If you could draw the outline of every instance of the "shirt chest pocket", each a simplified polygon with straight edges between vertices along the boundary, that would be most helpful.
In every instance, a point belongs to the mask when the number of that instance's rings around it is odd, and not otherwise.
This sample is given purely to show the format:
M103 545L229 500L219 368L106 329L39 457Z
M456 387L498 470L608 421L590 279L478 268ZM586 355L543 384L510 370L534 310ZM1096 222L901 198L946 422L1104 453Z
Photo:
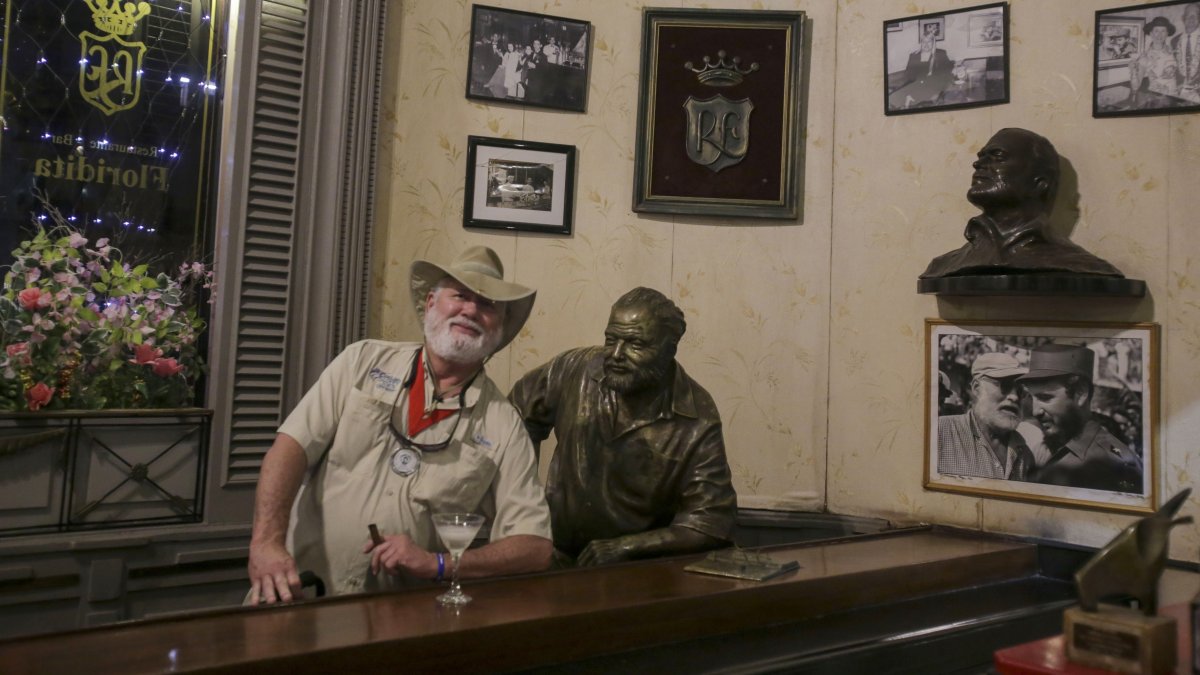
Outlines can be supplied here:
M479 506L495 478L498 467L488 453L467 443L455 443L443 451L424 454L411 491L413 500L422 505L431 513L456 512L480 512Z
M340 469L353 472L374 471L378 469L380 454L388 449L392 437L388 427L393 409L393 404L372 397L355 387L349 393L344 411L328 455L329 464Z
M647 443L636 442L618 451L611 480L620 487L625 496L640 504L655 504L663 491L674 483L678 462L654 451Z

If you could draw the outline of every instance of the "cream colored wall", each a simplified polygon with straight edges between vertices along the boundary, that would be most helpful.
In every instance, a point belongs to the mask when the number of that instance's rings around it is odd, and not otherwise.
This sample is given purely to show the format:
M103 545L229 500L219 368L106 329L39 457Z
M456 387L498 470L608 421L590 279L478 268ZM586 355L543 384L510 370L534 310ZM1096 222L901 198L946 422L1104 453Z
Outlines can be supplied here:
M1163 492L1175 492L1200 461L1191 440L1200 438L1199 386L1188 370L1200 350L1200 287L1191 278L1194 257L1200 267L1200 237L1190 217L1200 211L1200 116L1093 120L1090 105L1093 11L1128 3L1012 0L1012 104L971 110L890 117L882 114L882 21L981 3L844 0L686 3L654 1L649 5L799 10L807 13L811 35L802 223L640 215L630 211L642 6L640 0L505 1L491 4L591 21L594 38L588 112L580 115L465 100L470 2L405 0L391 12L382 175L383 190L371 335L406 340L419 335L406 298L407 268L414 258L448 259L465 245L480 243L495 247L517 280L540 290L534 314L520 337L488 366L503 389L528 369L569 347L598 343L613 299L636 285L652 286L671 296L686 312L689 327L678 358L713 394L724 416L728 449L742 506L829 510L908 522L927 521L1100 545L1130 518L928 492L922 484L923 319L943 318L1153 320L1164 326L1162 412ZM1024 126L1051 138L1078 175L1080 218L1071 238L1150 286L1146 300L1115 303L1073 300L941 300L915 294L915 279L932 256L961 245L964 222L975 212L964 199L974 154L992 132L1006 126ZM570 237L466 231L461 226L466 137L470 134L578 145L575 233ZM1197 559L1195 527L1176 535L1174 557Z
M837 52L833 243L831 334L829 508L836 511L1032 535L1102 546L1131 517L923 491L923 318L957 319L1154 321L1163 324L1160 493L1173 494L1200 468L1196 441L1200 427L1199 386L1192 372L1200 342L1200 292L1191 268L1200 262L1195 214L1200 213L1200 116L1188 115L1096 120L1091 114L1094 11L1133 3L1017 0L1010 3L1011 103L970 110L888 117L881 114L881 22L915 13L973 6L978 2L915 3L886 0L844 0L839 3ZM994 131L1008 126L1026 127L1051 139L1077 176L1079 218L1070 238L1149 286L1145 300L1107 301L1092 299L939 299L915 294L915 280L932 257L961 245L965 221L977 212L965 199L974 154ZM1197 559L1197 527L1178 527L1173 538L1173 557ZM1196 511L1194 497L1185 512Z

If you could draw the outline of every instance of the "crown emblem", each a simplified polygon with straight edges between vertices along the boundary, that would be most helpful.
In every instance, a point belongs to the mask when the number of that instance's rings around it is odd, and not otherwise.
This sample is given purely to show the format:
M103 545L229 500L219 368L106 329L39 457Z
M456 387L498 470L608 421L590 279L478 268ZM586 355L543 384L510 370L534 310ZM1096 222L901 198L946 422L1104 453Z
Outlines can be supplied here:
M727 87L739 84L743 81L744 75L759 70L759 65L755 62L751 63L749 67L745 69L740 68L741 57L733 57L730 64L725 62L726 50L717 50L718 61L714 64L706 54L703 58L703 68L693 68L693 62L689 61L684 64L685 68L696 73L697 79L703 84L716 87Z
M116 36L127 36L133 33L139 20L150 14L151 8L149 2L124 2L122 7L122 0L85 0L86 4L91 8L95 25L100 30Z

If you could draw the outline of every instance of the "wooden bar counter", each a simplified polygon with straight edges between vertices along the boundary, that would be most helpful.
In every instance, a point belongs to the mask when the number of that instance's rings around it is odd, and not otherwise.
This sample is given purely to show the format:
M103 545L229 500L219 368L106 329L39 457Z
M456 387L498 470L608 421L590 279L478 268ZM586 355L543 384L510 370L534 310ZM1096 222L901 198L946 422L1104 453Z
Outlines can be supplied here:
M824 542L759 549L781 562L798 561L799 570L761 583L685 572L683 568L700 555L465 583L465 589L475 600L459 611L438 606L434 599L441 588L306 601L286 606L239 608L0 642L0 673L79 673L238 672L271 673L392 671L423 672L500 671L550 667L609 654L754 629L1036 574L1037 545L921 528Z

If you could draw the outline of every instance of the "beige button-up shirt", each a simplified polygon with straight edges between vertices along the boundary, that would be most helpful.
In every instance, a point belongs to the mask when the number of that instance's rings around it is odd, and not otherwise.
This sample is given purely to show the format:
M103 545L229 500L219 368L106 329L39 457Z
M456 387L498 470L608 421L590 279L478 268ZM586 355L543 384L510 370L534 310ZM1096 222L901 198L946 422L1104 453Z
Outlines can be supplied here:
M384 534L407 533L417 545L431 551L444 551L430 516L442 512L476 512L486 516L492 542L518 534L551 538L549 512L537 474L533 447L517 413L486 374L481 372L465 393L461 421L455 414L418 434L413 440L427 444L441 442L453 430L453 442L444 450L423 453L418 471L406 476L392 471L390 461L399 444L389 427L389 419L401 433L405 433L409 390L406 386L419 344L366 340L351 345L335 358L278 430L294 438L306 452L309 474L293 510L288 542L300 571L311 570L325 580L331 594L413 585L416 580L369 572L370 555L362 553L371 522ZM440 403L432 398L434 387L427 373L425 408L459 408L459 396Z

